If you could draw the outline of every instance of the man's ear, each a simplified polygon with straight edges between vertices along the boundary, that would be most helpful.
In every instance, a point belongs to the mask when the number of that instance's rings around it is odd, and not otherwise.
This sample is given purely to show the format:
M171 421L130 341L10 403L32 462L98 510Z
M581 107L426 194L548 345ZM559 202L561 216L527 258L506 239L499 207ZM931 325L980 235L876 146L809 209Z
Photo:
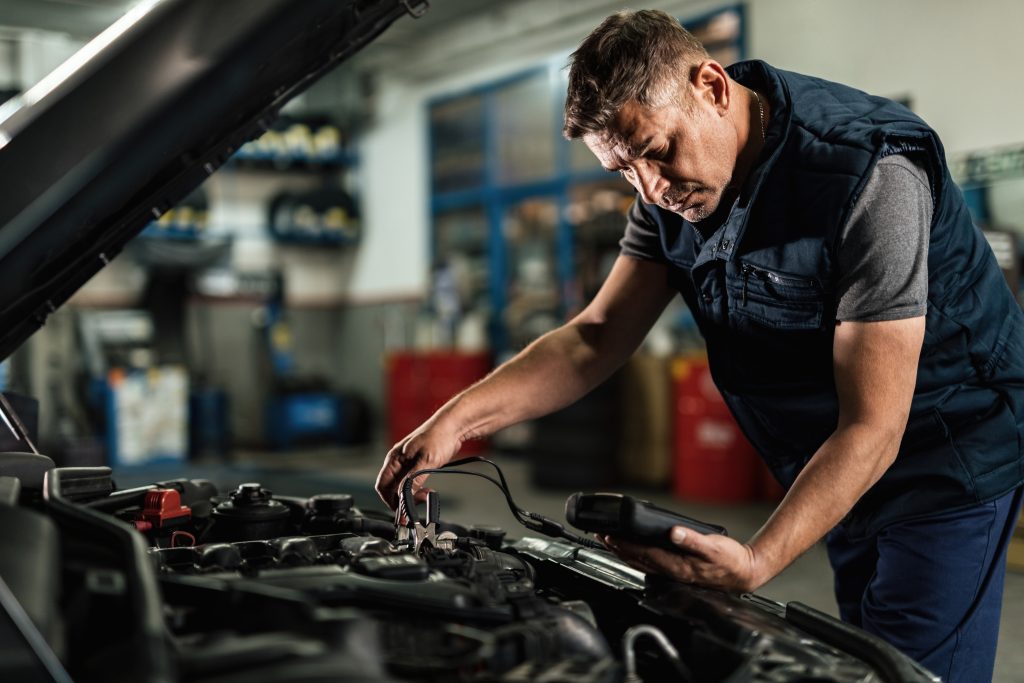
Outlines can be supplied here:
M715 109L721 116L727 112L730 102L731 92L728 75L720 64L713 60L705 60L691 71L691 81L696 99L704 102Z

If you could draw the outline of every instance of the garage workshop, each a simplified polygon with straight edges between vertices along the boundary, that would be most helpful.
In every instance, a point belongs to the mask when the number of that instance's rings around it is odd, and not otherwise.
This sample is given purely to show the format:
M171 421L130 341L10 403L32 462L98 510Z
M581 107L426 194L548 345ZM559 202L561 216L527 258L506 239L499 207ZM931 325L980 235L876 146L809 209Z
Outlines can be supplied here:
M0 681L12 683L660 682L719 683L1024 683L1024 298L1024 90L1019 88L1024 4L1015 0L677 0L630 7L594 0L0 0Z

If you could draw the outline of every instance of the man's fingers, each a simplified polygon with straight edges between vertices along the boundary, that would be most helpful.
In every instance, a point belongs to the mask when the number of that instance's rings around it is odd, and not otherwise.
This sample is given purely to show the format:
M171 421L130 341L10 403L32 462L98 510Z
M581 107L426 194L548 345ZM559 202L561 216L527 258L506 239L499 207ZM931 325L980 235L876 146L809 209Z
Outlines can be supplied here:
M380 498L390 509L395 510L397 502L394 487L394 477L387 462L379 472L374 487Z
M612 536L602 536L601 539L605 546L621 559L631 566L642 571L651 571L649 565L649 561L645 553L646 548L622 540Z
M662 574L681 582L707 586L731 592L749 592L764 582L756 579L755 559L750 548L726 537L715 535L706 535L681 527L674 527L669 535L674 547L669 549L642 545L612 537L604 537L609 549L628 564L646 572Z
M392 509L398 506L401 494L408 476L416 471L427 467L421 454L407 449L403 455L398 446L389 456L390 460L383 469L377 483L383 484L383 495L388 495L386 501L392 501ZM423 488L429 475L425 474L416 477L412 482L413 503L420 503L426 500L427 489ZM377 490L381 494L381 487Z
M394 511L399 505L406 477L418 471L438 466L448 461L451 455L448 451L443 434L439 435L424 426L395 444L386 455L377 479L375 487L382 500ZM418 475L411 485L412 500L408 501L410 505L424 500L426 493L422 491L429 475Z
M618 555L624 559L631 558L642 559L646 562L659 562L659 555L668 555L667 551L645 545L633 543L616 537L606 537L606 544Z
M430 489L423 487L423 483L426 478L425 474L424 476L418 477L414 484L414 499L416 503L425 503Z
M655 574L676 578L690 583L689 577L692 574L688 571L683 572L674 559L655 552L647 553L640 553L627 555L622 558L627 564L646 573Z
M682 551L705 559L709 559L713 551L713 541L708 537L698 532L693 531L681 526L675 526L671 531L670 538L673 544Z
M398 491L402 481L408 473L412 471L416 459L408 457L405 451L410 439L406 439L397 444L388 452L375 484L375 488L382 500L392 509L396 509L398 504Z
M629 564L642 571L650 573L656 573L671 577L686 583L693 583L696 579L696 567L692 564L693 559L682 556L673 551L645 545L632 543L613 537L604 537L604 541L613 552Z
M379 496L388 507L394 510L397 506L397 487L398 483L401 479L399 475L400 466L396 466L392 461L388 461L382 468L379 473L375 484L375 488Z

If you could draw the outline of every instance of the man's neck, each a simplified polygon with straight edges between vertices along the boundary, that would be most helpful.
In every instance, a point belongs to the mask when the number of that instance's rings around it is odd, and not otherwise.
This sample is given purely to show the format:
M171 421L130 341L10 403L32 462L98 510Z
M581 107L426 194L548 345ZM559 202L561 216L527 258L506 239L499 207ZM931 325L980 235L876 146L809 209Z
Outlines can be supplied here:
M765 144L766 135L770 112L769 104L766 98L737 82L732 82L740 96L737 101L740 105L739 112L738 132L742 146L738 156L732 182L723 198L731 204L747 181L751 172L755 167Z

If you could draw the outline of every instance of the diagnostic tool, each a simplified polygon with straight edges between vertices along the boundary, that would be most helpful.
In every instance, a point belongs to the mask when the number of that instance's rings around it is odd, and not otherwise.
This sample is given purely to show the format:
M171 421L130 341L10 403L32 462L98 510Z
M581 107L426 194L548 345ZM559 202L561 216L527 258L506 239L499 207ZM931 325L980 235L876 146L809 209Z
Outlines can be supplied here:
M675 526L682 526L702 534L728 535L724 527L706 523L654 505L648 501L617 493L588 493L576 492L567 499L565 509L566 518L571 525L581 530L618 537L630 541L672 549L678 549L670 540L670 531Z

